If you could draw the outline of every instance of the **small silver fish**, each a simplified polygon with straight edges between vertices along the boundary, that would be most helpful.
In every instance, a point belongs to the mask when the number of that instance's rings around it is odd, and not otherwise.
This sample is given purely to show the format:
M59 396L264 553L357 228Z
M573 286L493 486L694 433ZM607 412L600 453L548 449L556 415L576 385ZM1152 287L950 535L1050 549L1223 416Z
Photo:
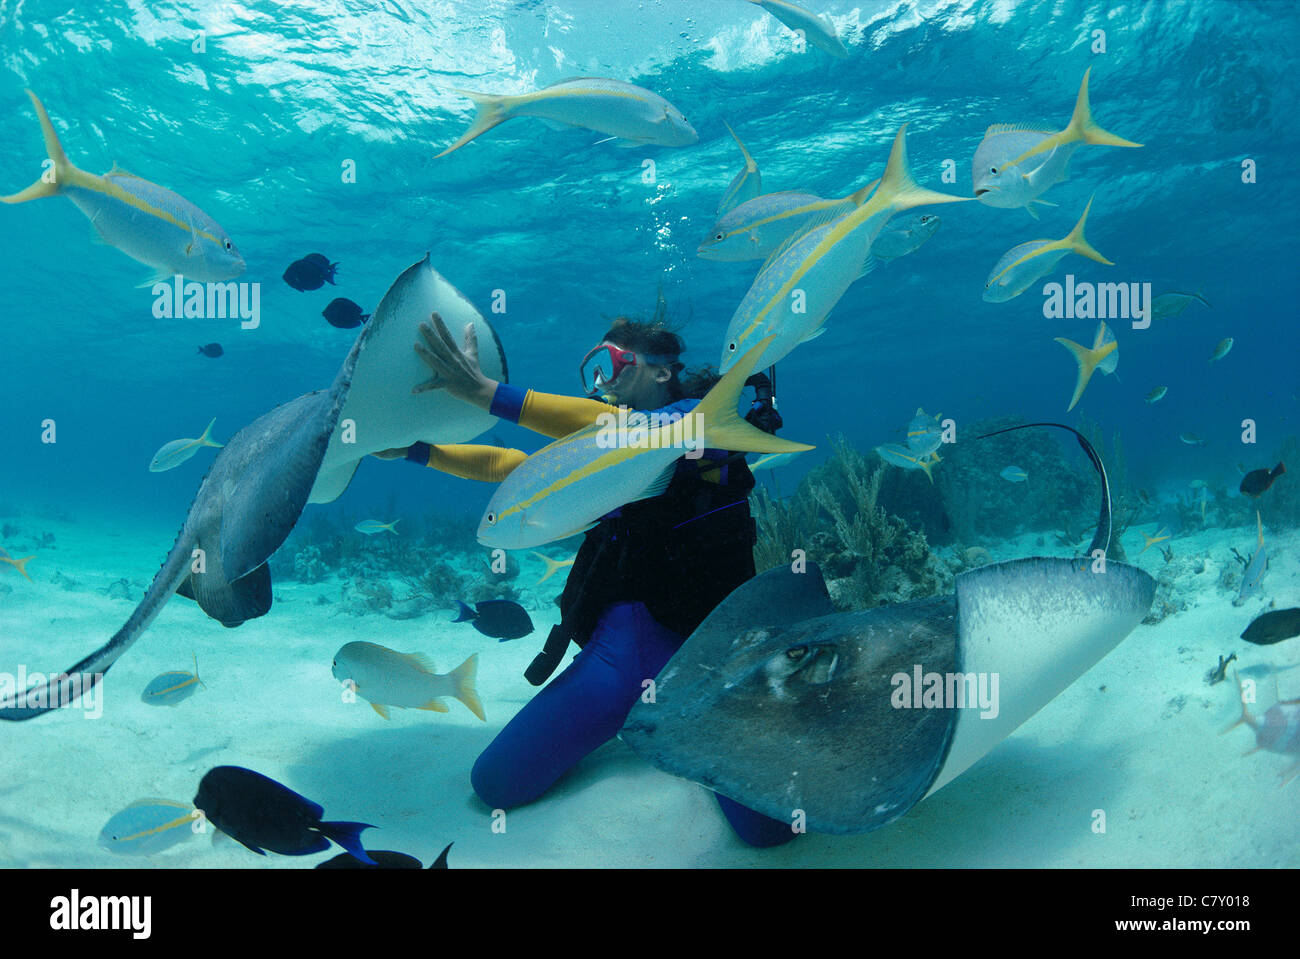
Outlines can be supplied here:
M196 454L201 447L220 448L224 445L211 440L211 430L215 422L215 417L208 425L199 438L185 438L174 440L163 445L154 455L147 469L152 472L162 472L178 467Z
M872 246L872 254L877 258L886 260L893 259L913 253L928 241L937 231L942 222L936 214L926 214L914 214L890 223L878 236Z
M792 30L800 31L808 42L834 57L841 59L847 58L849 53L838 36L834 26L825 16L821 16L785 0L750 0Z
M1179 438L1184 444L1198 446L1202 446L1206 445L1206 441L1193 433L1187 432L1181 434Z
M1229 337L1222 340L1217 344L1208 362L1212 363L1225 357L1232 348L1234 342L1233 338Z
M1014 465L1010 465L1000 472L1000 477L1009 482L1016 483L1027 481L1028 475L1024 469Z
M401 518L385 524L373 519L363 521L354 526L355 530L368 536L387 531L396 535L396 531L394 528Z
M1150 307L1150 320L1157 321L1168 319L1178 316L1194 301L1198 301L1207 307L1211 305L1205 298L1198 294L1169 291L1153 297Z
M1166 395L1168 387L1164 386L1160 386L1153 389L1145 398L1145 402L1149 404L1153 404L1161 400Z

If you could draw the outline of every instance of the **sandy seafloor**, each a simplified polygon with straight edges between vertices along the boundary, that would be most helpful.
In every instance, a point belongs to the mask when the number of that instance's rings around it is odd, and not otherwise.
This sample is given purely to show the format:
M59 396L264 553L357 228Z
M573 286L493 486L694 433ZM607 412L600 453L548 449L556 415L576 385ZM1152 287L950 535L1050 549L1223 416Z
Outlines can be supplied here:
M1233 546L1248 554L1255 529L1204 531L1172 542L1176 557L1207 556L1205 571L1177 583L1189 607L1154 626L1139 626L1119 647L965 774L887 828L858 837L807 835L782 848L755 851L734 837L706 789L659 772L615 740L588 757L538 803L508 812L502 833L469 787L469 770L480 751L535 691L521 676L554 621L560 576L528 594L537 631L523 640L498 644L443 613L400 622L378 614L355 617L314 601L323 593L337 599L340 583L277 582L271 614L229 631L177 598L106 677L103 716L92 722L74 708L21 724L0 724L6 778L0 786L0 864L9 867L309 867L341 850L305 857L257 856L233 841L198 836L149 858L115 856L96 845L108 817L140 797L191 800L205 770L220 764L248 765L324 805L326 818L367 821L380 826L364 835L367 848L403 850L427 864L451 841L450 867L826 867L1300 867L1300 777L1279 788L1280 774L1296 757L1263 752L1242 756L1255 742L1245 726L1220 735L1240 712L1232 680L1209 687L1204 676L1220 654L1238 653L1237 667L1259 682L1258 715L1273 701L1275 676L1282 698L1300 698L1300 639L1257 648L1236 637L1273 600L1280 609L1300 602L1300 530L1265 532L1271 561L1262 596L1237 609L1218 579ZM0 669L63 670L103 643L126 620L173 540L176 528L91 528L29 514L8 518L28 536L53 533L54 545L36 551L29 582L0 564ZM345 705L329 669L334 651L355 639L428 654L443 672L479 652L478 689L489 720L483 724L456 701L448 714L396 709L387 723L364 703ZM190 668L193 652L206 687L173 708L146 705L139 692L160 671ZM992 551L996 560L1043 552L1034 535ZM124 576L132 583L131 600L107 598L107 585ZM1137 561L1155 575L1164 561L1153 548ZM542 565L526 558L520 583L532 584ZM1106 811L1106 833L1092 831L1096 809ZM1142 544L1136 528L1124 537L1131 554ZM56 573L79 585L52 583Z

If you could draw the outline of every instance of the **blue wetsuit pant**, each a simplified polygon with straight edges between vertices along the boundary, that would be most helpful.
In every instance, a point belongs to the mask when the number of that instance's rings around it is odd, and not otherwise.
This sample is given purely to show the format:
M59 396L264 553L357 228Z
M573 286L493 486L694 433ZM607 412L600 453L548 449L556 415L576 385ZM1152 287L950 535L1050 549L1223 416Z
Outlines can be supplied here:
M508 809L538 799L574 764L616 735L643 691L643 680L657 676L684 639L654 620L642 602L626 602L613 605L604 612L589 641L572 663L520 710L475 762L471 776L472 786L482 801L492 808ZM789 823L760 814L716 793L721 809L739 837L750 845L762 847L783 844L795 836Z

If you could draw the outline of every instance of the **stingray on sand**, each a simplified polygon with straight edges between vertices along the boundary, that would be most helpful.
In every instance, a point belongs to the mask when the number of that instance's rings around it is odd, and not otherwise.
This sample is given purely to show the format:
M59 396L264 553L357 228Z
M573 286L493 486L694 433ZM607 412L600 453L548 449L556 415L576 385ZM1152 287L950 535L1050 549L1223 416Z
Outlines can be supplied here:
M956 593L852 613L834 612L819 569L809 562L805 573L779 566L741 585L706 618L657 677L654 699L636 704L620 735L639 755L667 772L695 781L767 815L825 833L862 833L884 826L964 771L1115 647L1146 616L1154 596L1155 580L1136 567L1103 559L1110 535L1110 501L1104 469L1090 446L1078 437L1103 478L1100 524L1086 558L1023 558L966 571L956 578Z

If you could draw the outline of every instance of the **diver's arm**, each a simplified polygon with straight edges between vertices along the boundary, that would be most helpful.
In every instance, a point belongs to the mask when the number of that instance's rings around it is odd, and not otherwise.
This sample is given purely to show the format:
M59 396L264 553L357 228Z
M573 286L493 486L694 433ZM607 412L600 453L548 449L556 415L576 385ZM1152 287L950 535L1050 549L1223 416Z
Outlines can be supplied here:
M501 482L527 457L523 451L491 445L461 444L434 444L416 443L406 449L405 459L458 477L489 482Z
M604 413L617 414L618 408L598 400L525 390L509 384L501 383L497 385L489 410L493 415L553 438L563 437L592 424Z

